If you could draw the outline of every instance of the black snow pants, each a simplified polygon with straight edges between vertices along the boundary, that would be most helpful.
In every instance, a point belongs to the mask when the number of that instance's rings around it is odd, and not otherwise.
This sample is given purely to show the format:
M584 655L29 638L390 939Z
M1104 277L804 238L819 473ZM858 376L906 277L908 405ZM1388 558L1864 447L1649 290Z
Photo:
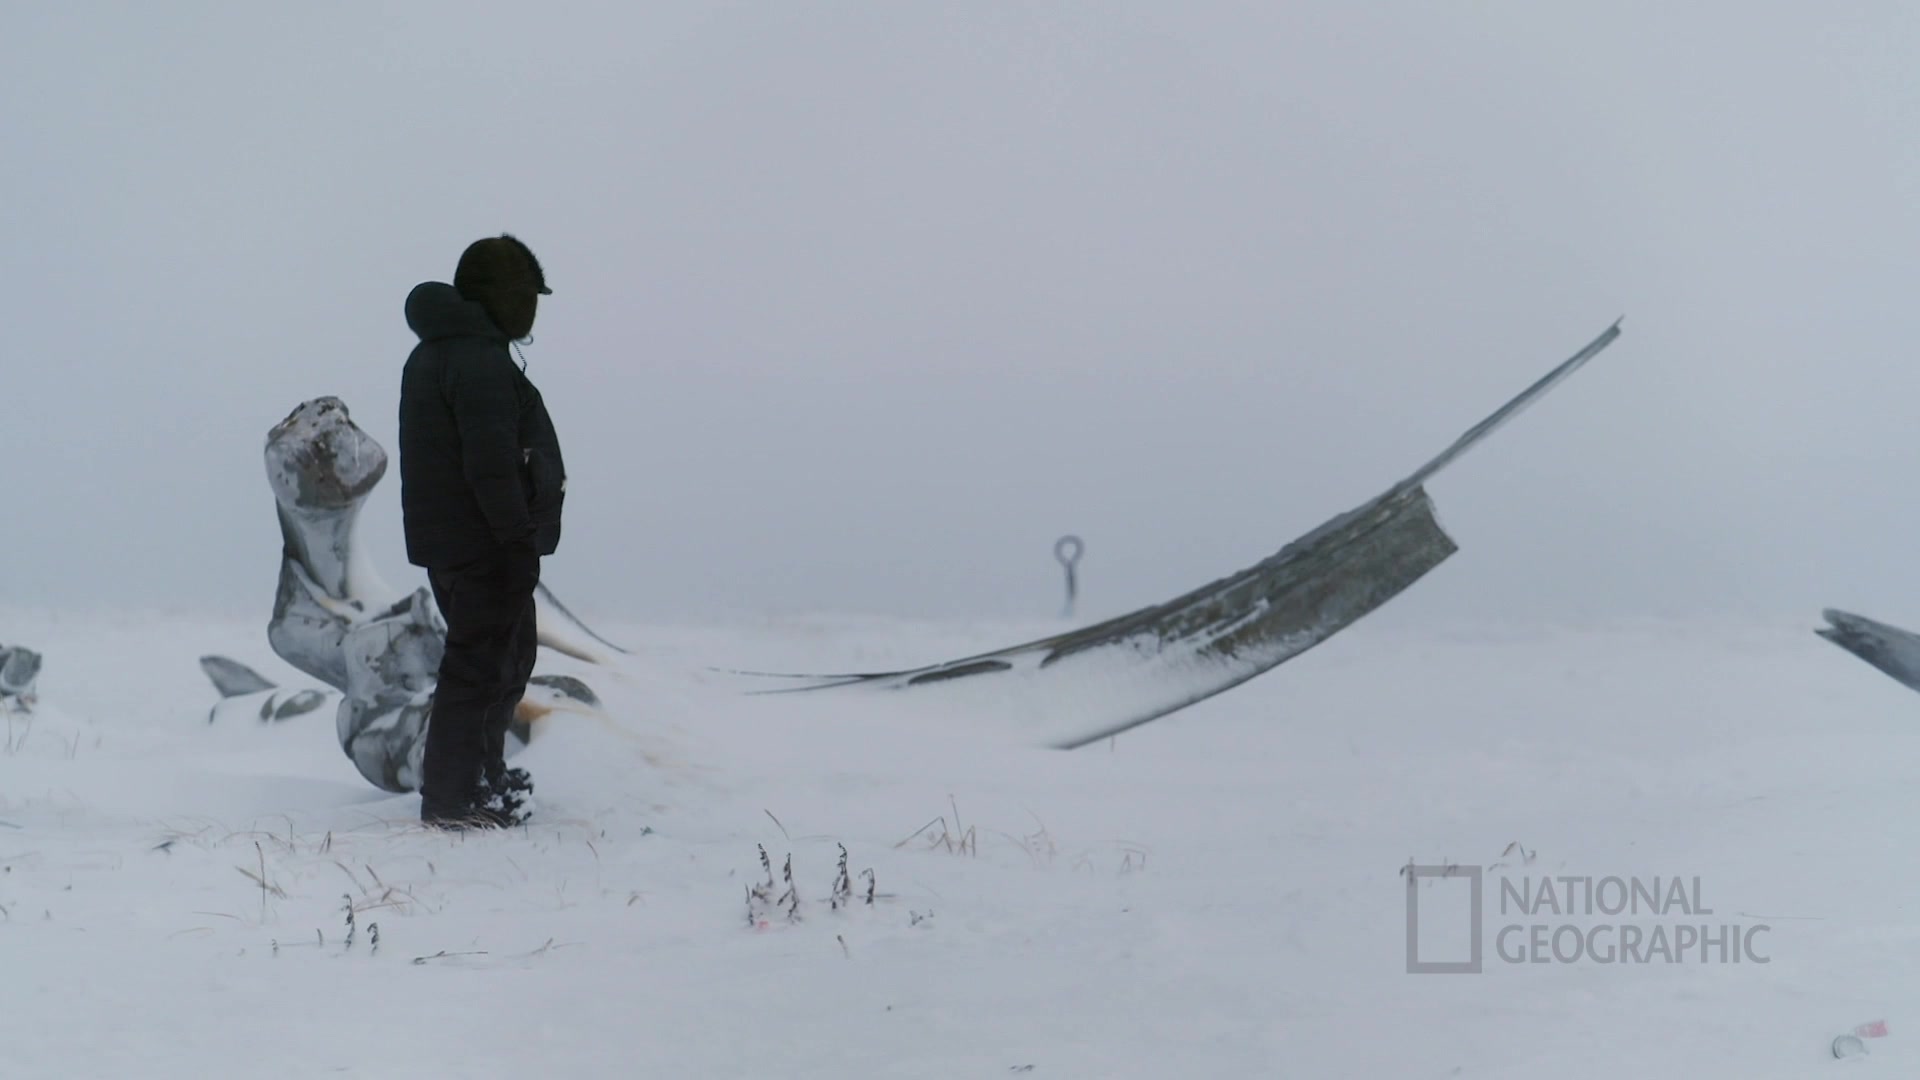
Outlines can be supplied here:
M428 726L422 771L422 798L446 806L461 806L480 797L485 766L503 764L506 735L534 667L537 639L534 593L539 577L539 558L531 550L508 552L472 563L429 571L430 585L447 625L447 636Z

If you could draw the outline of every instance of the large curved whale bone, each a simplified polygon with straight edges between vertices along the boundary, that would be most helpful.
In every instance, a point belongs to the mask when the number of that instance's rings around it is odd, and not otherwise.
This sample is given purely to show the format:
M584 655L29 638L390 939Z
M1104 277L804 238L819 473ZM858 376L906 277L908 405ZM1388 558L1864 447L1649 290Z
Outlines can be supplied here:
M1829 626L1817 629L1816 634L1858 657L1910 689L1920 691L1920 635L1894 626L1840 610L1828 609L1822 613Z
M444 628L434 611L427 590L421 588L395 608L352 626L341 645L349 680L344 699L335 717L339 741L363 776L385 790L400 792L417 790L437 671L444 649Z
M268 639L275 652L297 669L342 692L335 718L342 747L368 781L390 791L414 791L445 629L428 588L399 597L379 576L354 536L363 500L385 474L388 459L379 444L353 423L345 403L332 396L305 401L269 431L264 454L283 538L283 555ZM536 593L540 644L586 662L604 664L621 649L587 628L542 586ZM510 749L518 749L530 735L532 720L568 702L597 702L583 683L577 694L546 687L518 714ZM208 672L224 694L250 684L230 668L216 663Z
M342 644L348 629L368 615L369 607L385 606L381 596L388 591L363 562L356 562L355 529L365 498L386 472L387 458L379 444L352 422L345 404L333 396L304 402L269 432L265 449L266 471L276 502L283 543L279 581L267 636L275 652L296 668L343 692L348 683Z
M1455 442L1377 498L1314 529L1254 566L1163 603L1074 631L955 661L902 671L819 676L747 674L793 681L766 693L845 690L912 690L917 701L948 697L966 714L994 714L1014 720L1042 745L1073 749L1143 724L1243 683L1320 643L1397 595L1458 549L1438 523L1423 484L1577 370L1621 334L1618 322L1458 438Z

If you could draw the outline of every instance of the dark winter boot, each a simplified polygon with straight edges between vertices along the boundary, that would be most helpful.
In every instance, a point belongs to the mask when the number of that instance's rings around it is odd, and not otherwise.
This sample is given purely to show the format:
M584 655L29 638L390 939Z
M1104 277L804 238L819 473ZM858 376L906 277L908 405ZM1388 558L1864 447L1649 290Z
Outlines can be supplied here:
M485 779L487 791L486 807L506 816L512 824L520 824L527 820L532 811L531 794L534 786L526 769L508 767L502 762L488 762L485 768Z
M431 827L453 831L462 831L470 829L507 828L520 823L512 815L495 806L490 796L478 795L471 799L448 801L422 798L421 821Z

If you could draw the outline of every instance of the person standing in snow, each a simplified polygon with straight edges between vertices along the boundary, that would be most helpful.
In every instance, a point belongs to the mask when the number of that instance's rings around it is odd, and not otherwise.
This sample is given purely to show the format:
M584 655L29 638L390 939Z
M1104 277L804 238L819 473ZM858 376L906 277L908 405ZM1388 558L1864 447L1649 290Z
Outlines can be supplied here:
M460 257L452 284L425 282L413 288L404 305L408 325L419 338L402 374L399 415L400 489L409 562L425 568L448 629L428 727L422 767L422 821L447 827L512 825L524 820L532 784L525 770L505 766L505 736L533 669L536 647L535 593L542 557L557 550L566 478L558 438L540 394L509 352L509 344L530 338L539 296L550 295L540 264L525 244L506 234L473 242Z

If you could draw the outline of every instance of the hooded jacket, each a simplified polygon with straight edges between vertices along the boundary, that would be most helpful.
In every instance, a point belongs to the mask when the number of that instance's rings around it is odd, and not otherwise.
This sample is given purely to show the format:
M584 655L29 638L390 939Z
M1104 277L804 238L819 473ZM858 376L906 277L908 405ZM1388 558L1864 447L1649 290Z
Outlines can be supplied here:
M482 306L446 283L428 282L415 286L404 305L407 323L419 339L403 370L399 414L401 497L408 558L415 565L440 569L516 553L542 555L554 553L559 541L566 475L557 436L541 395L511 358L507 337Z

